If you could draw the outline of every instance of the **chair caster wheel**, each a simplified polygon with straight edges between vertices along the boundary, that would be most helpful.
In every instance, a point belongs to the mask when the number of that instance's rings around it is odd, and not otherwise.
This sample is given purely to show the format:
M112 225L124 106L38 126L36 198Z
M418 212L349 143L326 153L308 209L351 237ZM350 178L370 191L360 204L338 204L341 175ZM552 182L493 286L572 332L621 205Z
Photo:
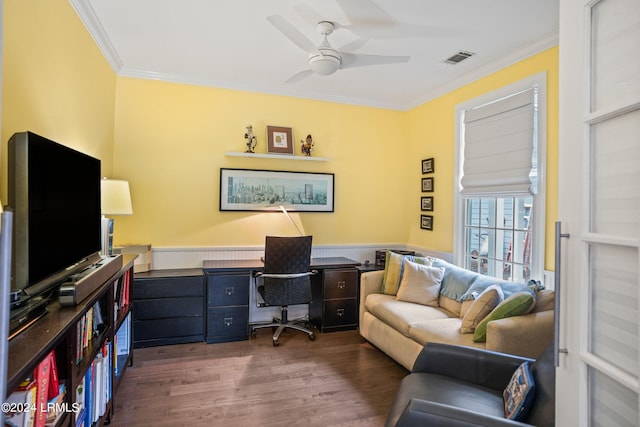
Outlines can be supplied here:
M274 340L273 342L273 346L275 347L279 346L279 341Z
M308 335L310 341L315 341L316 337L315 334L312 334Z
M256 330L251 330L250 334L251 338L256 338L257 335Z

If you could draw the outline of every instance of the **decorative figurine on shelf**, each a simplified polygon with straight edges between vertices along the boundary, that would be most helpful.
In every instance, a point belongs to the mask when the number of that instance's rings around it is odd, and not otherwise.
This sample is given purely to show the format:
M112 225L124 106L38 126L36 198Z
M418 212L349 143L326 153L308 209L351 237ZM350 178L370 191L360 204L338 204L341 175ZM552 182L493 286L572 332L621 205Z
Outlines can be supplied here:
M246 148L246 153L254 153L254 148L256 147L257 143L257 139L254 135L253 133L252 126L250 125L246 127L246 132L244 135L246 145L247 149Z
M301 140L301 149L302 153L306 156L311 156L311 154L313 150L314 143L313 142L312 137L309 133L306 138L306 142Z

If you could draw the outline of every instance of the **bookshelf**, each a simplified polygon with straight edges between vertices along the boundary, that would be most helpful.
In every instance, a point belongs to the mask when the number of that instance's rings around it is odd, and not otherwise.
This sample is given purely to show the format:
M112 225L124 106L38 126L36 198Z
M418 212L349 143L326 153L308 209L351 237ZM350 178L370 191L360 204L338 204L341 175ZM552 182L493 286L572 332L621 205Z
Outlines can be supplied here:
M29 399L28 389L35 386L28 380L33 377L39 393L45 384L48 391L44 404L32 406L29 411L24 412L24 416L46 417L46 412L59 413L55 418L51 413L48 422L42 420L32 425L61 426L78 426L103 425L109 423L113 415L113 400L120 381L127 367L133 363L132 342L132 296L134 255L123 255L122 268L76 306L64 307L56 300L48 304L48 314L15 337L9 343L7 377L7 399L13 397ZM38 373L49 366L50 376L41 375L44 379L38 379ZM53 397L57 386L57 392L63 391L63 396Z

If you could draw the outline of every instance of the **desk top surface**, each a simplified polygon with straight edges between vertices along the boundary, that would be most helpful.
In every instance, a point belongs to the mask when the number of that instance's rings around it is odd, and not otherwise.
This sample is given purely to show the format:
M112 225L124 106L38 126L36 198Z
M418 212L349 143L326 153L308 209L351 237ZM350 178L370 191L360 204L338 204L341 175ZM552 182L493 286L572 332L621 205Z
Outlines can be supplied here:
M203 270L206 272L222 271L245 270L261 270L264 266L263 260L257 259L249 259L247 260L207 260L203 261ZM351 259L343 257L320 257L320 258L311 258L311 268L338 268L355 267L360 266L360 263Z

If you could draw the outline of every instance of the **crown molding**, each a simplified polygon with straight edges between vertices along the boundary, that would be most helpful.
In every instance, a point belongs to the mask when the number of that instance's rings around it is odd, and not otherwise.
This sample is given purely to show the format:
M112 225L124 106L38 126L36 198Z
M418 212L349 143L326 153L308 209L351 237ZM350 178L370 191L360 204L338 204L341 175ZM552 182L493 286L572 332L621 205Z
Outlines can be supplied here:
M88 0L69 0L69 1L86 28L96 43L98 47L109 64L114 71L119 74L123 67L123 63L120 57L96 15L95 11Z

